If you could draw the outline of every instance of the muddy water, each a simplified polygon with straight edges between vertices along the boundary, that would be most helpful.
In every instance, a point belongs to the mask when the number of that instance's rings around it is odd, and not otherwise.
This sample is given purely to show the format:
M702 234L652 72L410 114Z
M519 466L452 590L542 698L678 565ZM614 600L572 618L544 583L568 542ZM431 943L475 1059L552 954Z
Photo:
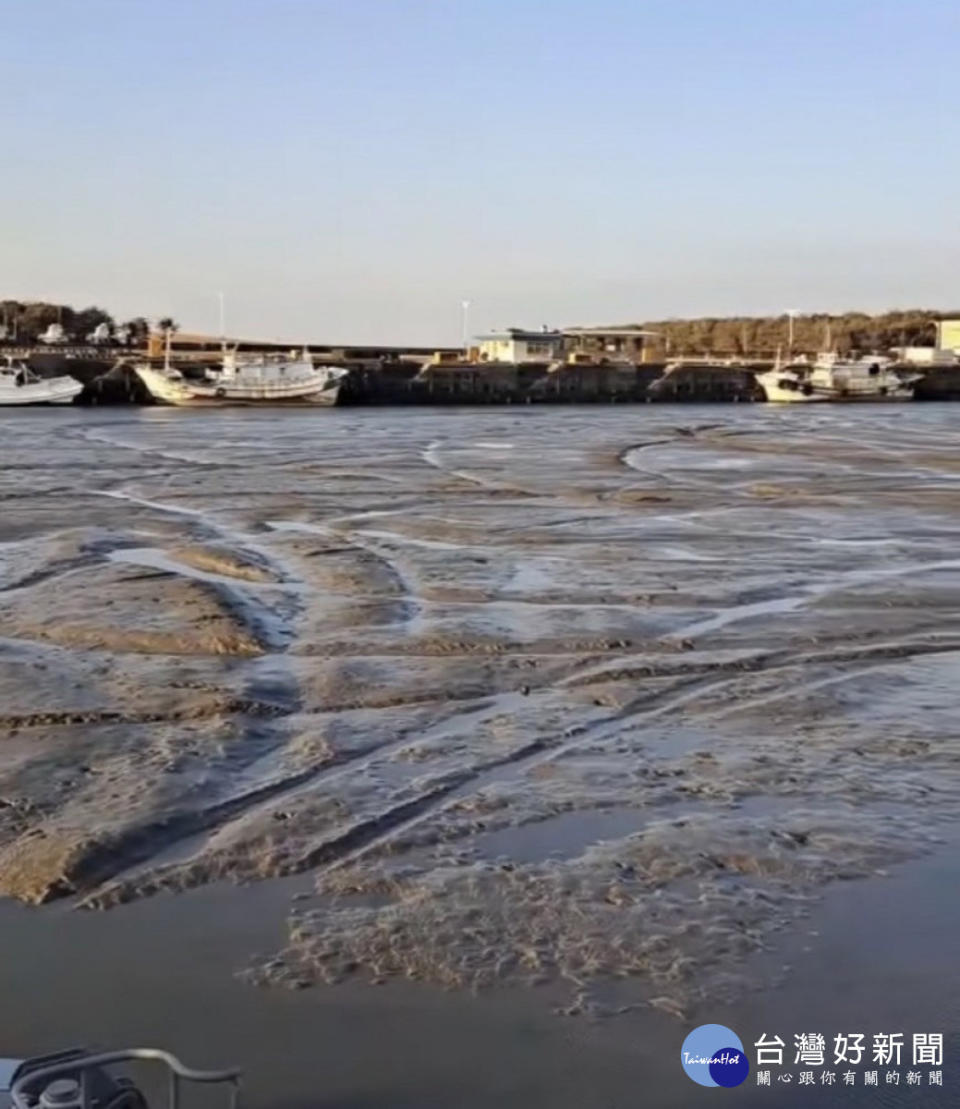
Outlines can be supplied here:
M730 408L264 413L143 411L19 413L0 417L6 456L0 486L0 888L13 902L0 915L12 962L3 968L0 1019L13 1049L148 1037L228 1061L235 1044L261 1077L279 1051L288 1061L277 1089L288 1104L315 1104L317 1060L325 1062L331 1104L518 1104L629 1104L656 1072L659 1104L695 1104L672 1059L689 1022L726 1019L746 1037L792 1011L864 1017L956 1023L954 981L929 956L956 916L949 896L960 759L955 730L960 588L960 440L950 406L888 406L788 411ZM855 953L873 951L885 969L877 976ZM837 966L862 966L840 993ZM102 987L109 960L125 988ZM781 984L758 996L757 982L771 975Z

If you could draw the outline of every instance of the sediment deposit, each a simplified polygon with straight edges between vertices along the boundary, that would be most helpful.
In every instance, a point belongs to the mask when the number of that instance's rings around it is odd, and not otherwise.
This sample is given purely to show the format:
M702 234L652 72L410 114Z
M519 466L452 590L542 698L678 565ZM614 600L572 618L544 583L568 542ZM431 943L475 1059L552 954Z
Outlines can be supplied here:
M292 906L288 947L251 963L251 980L300 986L360 976L379 983L401 975L451 987L563 982L565 1012L608 1011L642 1003L680 1014L695 999L741 989L750 959L833 881L868 875L924 852L955 816L960 785L955 692L960 634L960 442L948 408L887 406L786 411L756 406L726 409L420 411L19 413L2 417L6 459L0 486L0 891L30 903L66 896L91 909L225 878L242 881L311 870L317 894Z

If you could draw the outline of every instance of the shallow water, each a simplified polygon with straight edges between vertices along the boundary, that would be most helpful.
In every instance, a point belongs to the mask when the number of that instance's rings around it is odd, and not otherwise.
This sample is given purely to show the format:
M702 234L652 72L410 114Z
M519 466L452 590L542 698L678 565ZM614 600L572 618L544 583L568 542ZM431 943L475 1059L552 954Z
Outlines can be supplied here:
M161 1043L197 1065L244 1066L246 1105L267 1107L332 1106L526 1106L545 1103L571 1109L597 1104L624 1109L646 1100L669 1109L706 1104L713 1095L689 1083L677 1063L680 1044L690 1025L722 1021L748 1042L776 1033L789 1042L797 1031L943 1031L948 1034L944 1087L912 1090L909 1103L922 1109L941 1109L956 1103L960 978L951 955L959 903L955 847L909 868L896 868L890 878L834 886L800 933L781 940L757 964L750 991L736 1003L702 1005L684 1025L663 1014L633 1012L611 1021L568 1020L551 1015L542 991L466 996L405 985L378 988L347 984L319 991L254 990L232 976L232 969L250 953L280 942L277 915L286 899L309 886L303 877L238 889L219 886L121 907L106 914L75 913L60 905L40 911L0 905L0 930L13 957L0 962L0 1041L6 1054L30 1053L77 1043L105 1046ZM749 1081L737 1094L737 1103L786 1109L809 1104L905 1105L903 1089L807 1090L757 1089Z
M259 1075L254 1093L265 1100L267 1061L285 1052L280 1092L288 1104L387 1104L631 1104L644 1075L658 1074L658 1104L699 1104L672 1061L687 1024L725 1019L747 1039L775 1016L912 1020L956 1024L955 981L930 955L948 941L956 906L945 893L960 784L955 695L960 634L960 439L952 406L886 406L786 411L763 406L291 412L68 411L3 414L0 535L0 885L11 896L59 903L0 911L10 951L0 1023L13 1050L146 1038L229 1063L233 1044ZM755 995L756 982L791 952L797 966L776 991ZM113 961L124 991L96 988ZM752 1091L772 1104L793 1104L784 1092ZM73 903L114 906L108 913L74 913ZM265 991L232 977L246 966Z

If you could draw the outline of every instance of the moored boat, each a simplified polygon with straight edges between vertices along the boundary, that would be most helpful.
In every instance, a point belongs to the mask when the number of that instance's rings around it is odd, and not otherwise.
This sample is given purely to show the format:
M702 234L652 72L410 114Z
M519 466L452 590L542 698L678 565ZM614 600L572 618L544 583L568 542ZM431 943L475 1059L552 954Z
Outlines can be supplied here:
M853 360L841 358L834 354L820 355L811 370L810 381L815 395L821 395L829 399L844 401L856 401L907 400L912 399L916 382L921 378L920 374L896 370L894 363L886 357L869 356Z
M808 367L796 366L788 366L781 368L775 368L756 375L756 383L762 387L767 402L780 403L789 403L823 401L829 399L826 395L815 393L810 379Z
M314 366L307 350L299 358L238 357L235 351L224 351L220 367L206 370L197 378L187 377L169 363L169 354L163 366L158 368L146 364L135 366L136 372L155 401L176 406L202 406L300 404L331 406L336 404L341 383L347 372L342 367Z
M800 362L774 368L756 375L757 384L761 386L768 401L793 403L831 400L844 402L857 401L899 401L912 399L916 383L922 375L898 369L890 359L878 356L855 359L842 359L837 354L821 354L812 364Z
M8 358L5 365L0 366L0 406L69 404L82 392L83 384L67 374L45 379L36 374L24 363Z

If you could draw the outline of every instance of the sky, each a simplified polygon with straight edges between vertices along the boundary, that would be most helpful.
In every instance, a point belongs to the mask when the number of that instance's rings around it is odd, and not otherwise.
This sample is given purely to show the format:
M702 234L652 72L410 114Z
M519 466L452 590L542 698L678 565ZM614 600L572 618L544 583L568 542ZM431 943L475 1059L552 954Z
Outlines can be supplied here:
M944 0L167 0L0 0L0 132L5 149L0 176L0 296L102 306L119 317L172 315L185 329L216 332L221 290L231 334L312 342L454 344L467 329L638 322L681 316L960 306L960 83L955 76L960 4Z

